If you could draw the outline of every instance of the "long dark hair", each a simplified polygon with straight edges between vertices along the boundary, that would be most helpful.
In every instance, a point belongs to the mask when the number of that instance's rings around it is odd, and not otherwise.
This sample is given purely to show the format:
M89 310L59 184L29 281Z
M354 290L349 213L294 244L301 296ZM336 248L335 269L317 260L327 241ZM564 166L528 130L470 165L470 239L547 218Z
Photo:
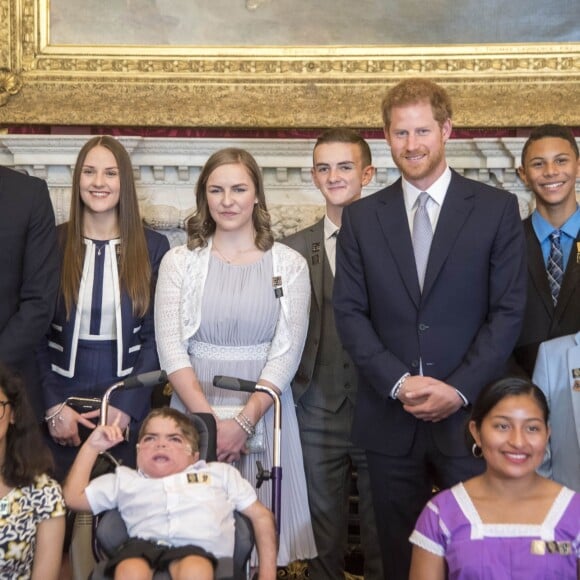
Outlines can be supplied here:
M83 214L84 206L80 193L80 182L83 166L89 152L94 148L100 146L109 150L115 158L119 170L120 196L117 208L121 241L119 260L119 273L120 283L131 299L134 316L144 316L151 304L151 268L145 235L140 213L130 157L124 146L111 136L103 135L92 138L81 148L74 168L70 211L61 274L61 289L68 319L78 298L85 248L83 242Z
M29 402L25 388L21 380L4 366L0 364L0 388L11 405L5 409L6 413L12 412L12 421L8 426L6 434L6 451L3 465L1 471L5 484L12 486L31 485L37 476L52 472L53 468L52 457L42 438L40 430Z

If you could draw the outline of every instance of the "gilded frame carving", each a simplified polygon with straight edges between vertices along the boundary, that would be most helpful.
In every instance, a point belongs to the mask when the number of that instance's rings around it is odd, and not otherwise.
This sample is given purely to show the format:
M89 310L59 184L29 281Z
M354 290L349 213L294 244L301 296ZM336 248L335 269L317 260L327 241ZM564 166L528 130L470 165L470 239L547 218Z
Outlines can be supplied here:
M48 43L48 0L0 0L0 124L13 124L234 127L239 128L354 126L361 128L380 128L379 102L387 87L408 76L425 75L449 87L455 103L455 125L459 127L494 127L527 126L553 121L580 127L580 43L413 47L403 46L353 47L232 48L95 46L53 46Z

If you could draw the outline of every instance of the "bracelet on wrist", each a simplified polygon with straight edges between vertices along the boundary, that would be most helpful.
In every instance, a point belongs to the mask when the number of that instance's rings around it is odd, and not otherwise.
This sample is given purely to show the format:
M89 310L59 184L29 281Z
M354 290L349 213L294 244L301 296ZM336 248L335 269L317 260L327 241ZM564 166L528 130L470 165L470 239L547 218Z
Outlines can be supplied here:
M62 421L62 417L60 417L60 414L66 404L66 401L63 401L58 407L56 411L55 411L51 414L44 417L44 420L48 423L49 423L52 428L56 428L56 420L57 418Z
M406 373L398 382L398 383L395 388L392 395L394 399L398 399L398 397L402 390L404 383L411 375L407 374Z
M250 427L246 424L240 416L240 414L238 414L238 415L234 417L234 420L242 429L248 436L249 437L251 437L254 433Z

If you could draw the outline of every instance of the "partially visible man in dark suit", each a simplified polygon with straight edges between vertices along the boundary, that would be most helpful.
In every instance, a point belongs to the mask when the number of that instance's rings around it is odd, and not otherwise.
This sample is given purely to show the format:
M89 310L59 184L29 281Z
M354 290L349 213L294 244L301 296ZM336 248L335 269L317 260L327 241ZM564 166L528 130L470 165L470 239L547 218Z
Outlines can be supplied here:
M352 417L356 393L356 371L348 355L343 349L335 327L332 300L335 264L336 236L340 227L343 208L359 198L363 187L369 183L374 173L370 149L365 140L355 131L340 128L328 130L319 136L314 148L312 175L313 181L325 198L326 216L317 223L287 238L284 242L302 254L309 264L312 293L308 334L300 365L292 386L299 424L311 512L318 557L309 562L309 579L314 580L335 580L344 576L352 466L357 470L361 543L364 555L364 580L379 580L383 578L380 552L374 518L366 458L362 450L354 447L351 441Z
M359 372L359 389L353 425L353 442L366 450L385 577L389 580L408 578L411 548L407 540L419 513L431 495L434 486L445 489L482 471L484 464L471 457L463 435L469 406L486 383L501 377L521 329L525 299L525 243L515 195L462 177L448 168L444 147L451 134L451 104L445 89L425 79L408 79L395 86L383 100L384 133L402 180L345 208L338 243L334 300L337 331Z
M515 361L528 377L532 376L540 342L580 331L580 210L576 201L575 183L580 174L579 148L572 132L566 127L551 124L534 128L522 149L521 166L518 171L520 178L533 193L536 204L535 211L524 222L528 261L528 283L526 307L522 331L514 351ZM555 268L557 273L552 275L550 268Z
M44 407L39 386L34 350L46 331L52 318L59 283L56 239L55 218L46 182L4 167L0 167L0 361L20 373L25 382L29 397L40 421Z

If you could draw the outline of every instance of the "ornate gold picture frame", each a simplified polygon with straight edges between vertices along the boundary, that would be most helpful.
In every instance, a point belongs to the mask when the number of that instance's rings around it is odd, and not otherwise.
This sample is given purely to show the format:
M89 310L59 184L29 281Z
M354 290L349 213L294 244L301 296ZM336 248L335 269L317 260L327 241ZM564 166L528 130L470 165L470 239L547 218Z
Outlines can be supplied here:
M492 127L529 126L551 121L580 127L580 43L556 44L504 44L418 47L407 46L327 47L244 47L66 46L50 45L48 12L49 0L0 0L0 124L17 124L156 126L260 128L312 128L346 125L362 128L380 128L380 101L387 87L408 76L426 76L447 85L455 102L455 127Z

